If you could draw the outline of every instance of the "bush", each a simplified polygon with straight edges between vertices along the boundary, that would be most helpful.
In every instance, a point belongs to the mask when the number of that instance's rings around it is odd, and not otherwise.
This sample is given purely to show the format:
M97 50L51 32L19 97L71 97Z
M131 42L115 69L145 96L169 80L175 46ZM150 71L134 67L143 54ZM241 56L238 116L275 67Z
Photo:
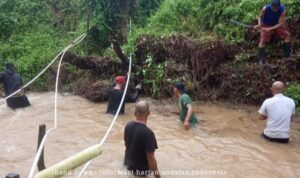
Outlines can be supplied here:
M171 33L177 33L186 34L192 36L203 36L203 30L209 32L214 32L228 40L235 41L243 41L245 36L245 28L230 22L230 18L246 24L252 24L257 22L257 19L261 10L265 4L269 3L269 0L192 0L165 0L155 14L149 19L149 23L143 32L154 34L158 34L163 35ZM292 18L298 15L300 10L300 0L282 0L282 3L287 7L288 19Z
M82 21L78 18L80 10L78 7L79 1L57 1L31 0L0 0L0 32L0 71L4 63L8 61L14 63L16 66L18 73L20 73L25 83L34 77L57 55L59 51L73 40L78 34L79 29L79 25ZM49 72L44 75L35 82L34 85L39 88L44 89L48 81L46 79L50 77ZM56 12L53 8L54 4L58 8Z
M145 62L147 66L146 68L141 71L144 78L143 83L146 87L147 88L151 88L152 97L159 97L160 92L159 92L162 86L162 82L164 75L164 64L160 63L161 64L157 64L153 61L152 57L148 56Z
M291 84L293 85L289 85L286 90L285 94L293 99L294 99L295 102L297 107L297 112L300 113L300 84Z
M63 39L54 31L50 28L46 27L41 27L38 32L33 33L13 34L6 43L0 46L0 64L2 67L5 62L11 62L15 64L17 71L22 76L24 83L26 83L37 75L63 48L66 44L70 42L71 35L65 35ZM35 84L35 86L41 89L46 88L47 80L46 80L48 76L43 75ZM75 37L78 34L74 34Z

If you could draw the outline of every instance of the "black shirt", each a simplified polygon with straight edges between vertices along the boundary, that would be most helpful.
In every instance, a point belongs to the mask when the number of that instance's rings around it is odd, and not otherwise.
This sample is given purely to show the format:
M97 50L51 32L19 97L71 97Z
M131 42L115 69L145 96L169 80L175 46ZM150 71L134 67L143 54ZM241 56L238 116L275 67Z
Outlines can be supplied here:
M121 101L124 91L122 90L114 89L114 88L110 90L108 94L108 102L107 113L115 115L117 111ZM138 90L132 95L130 95L126 94L125 99L121 108L120 113L120 114L124 114L125 103L128 102L135 102L138 98L139 94L139 90Z
M1 72L0 75L0 83L2 83L4 84L5 96L7 96L11 94L21 88L23 85L21 77L13 71L8 70L4 72Z
M6 97L10 95L22 87L23 85L22 79L21 79L20 75L16 73L12 70L6 70L5 72L1 72L0 75L0 83L3 83L4 85L5 95ZM6 100L8 106L13 109L21 108L25 107L30 106L30 103L28 99L23 93L20 93Z
M155 136L153 132L144 124L132 121L127 124L124 134L125 145L126 147L124 164L126 165L128 169L135 172L138 171L149 171L149 167L147 159L147 154L145 153L151 153L155 151L158 148Z

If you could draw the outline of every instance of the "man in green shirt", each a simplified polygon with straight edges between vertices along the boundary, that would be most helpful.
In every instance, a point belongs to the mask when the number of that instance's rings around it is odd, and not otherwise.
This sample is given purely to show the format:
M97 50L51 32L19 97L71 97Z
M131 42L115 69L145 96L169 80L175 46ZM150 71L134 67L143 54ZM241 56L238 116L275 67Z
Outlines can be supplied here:
M175 96L179 99L179 104L178 102L179 108L179 112L176 113L180 115L180 119L184 124L185 129L187 130L191 127L189 126L193 126L198 123L198 119L196 117L193 112L193 108L191 102L192 102L191 99L188 94L185 93L185 88L183 83L179 82L175 84L174 89Z

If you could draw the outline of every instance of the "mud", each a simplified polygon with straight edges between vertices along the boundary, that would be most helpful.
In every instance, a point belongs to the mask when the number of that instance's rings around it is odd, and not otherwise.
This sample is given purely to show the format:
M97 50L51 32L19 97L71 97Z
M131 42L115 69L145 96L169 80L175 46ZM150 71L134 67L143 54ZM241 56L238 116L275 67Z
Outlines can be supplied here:
M228 177L232 178L247 177L269 177L280 178L284 177L297 178L300 174L300 122L296 121L292 123L291 142L287 145L268 142L261 138L260 134L265 126L265 121L257 121L257 107L249 106L241 106L223 103L210 104L194 103L196 115L201 119L200 124L189 131L185 131L177 116L170 113L176 106L174 100L165 100L161 101L145 98L151 103L151 114L147 125L153 130L157 138L159 150L155 151L159 169L163 171L182 170L188 175L179 176L196 178L203 177ZM27 177L35 155L39 124L47 124L47 129L53 125L53 93L36 93L28 95L33 106L14 112L3 105L0 106L0 177L4 177L9 171L17 172L23 177ZM53 132L48 138L45 149L45 162L47 167L60 161L86 148L99 142L112 120L112 116L106 115L106 103L100 103L96 104L77 96L64 95L59 97L58 129ZM126 109L126 114L120 117L117 122L103 147L103 154L94 160L87 173L87 178L98 178L117 177L134 178L128 175L122 177L118 171L126 171L122 165L124 156L123 130L127 122L133 119L134 104L127 104ZM219 171L219 175L209 175L208 171ZM119 175L105 175L105 171L111 171ZM165 178L179 177L173 175L164 175ZM191 175L193 170L198 171L199 175ZM70 175L64 177L73 177L77 170Z
M157 63L163 60L171 61L171 69L167 64L165 67L164 79L171 78L174 82L183 76L187 76L183 82L189 86L189 91L196 99L203 100L227 100L232 102L257 104L271 95L270 94L269 88L274 80L281 80L287 83L297 83L300 79L300 58L295 54L292 59L284 60L278 56L275 58L270 57L264 65L259 65L256 60L256 53L249 55L248 60L239 60L237 56L249 53L244 48L234 45L230 45L222 41L212 42L199 42L179 36L163 37L165 38L145 36L138 40L137 45L139 57L142 59L147 55L151 55ZM170 88L170 84L164 80L161 84L161 89L165 94Z

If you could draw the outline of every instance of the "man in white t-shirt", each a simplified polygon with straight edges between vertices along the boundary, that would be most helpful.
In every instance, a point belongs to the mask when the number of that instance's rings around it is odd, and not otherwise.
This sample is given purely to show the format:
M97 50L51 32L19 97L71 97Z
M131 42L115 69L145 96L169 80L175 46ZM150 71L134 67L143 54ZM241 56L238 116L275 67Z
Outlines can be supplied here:
M267 126L263 132L262 136L268 140L283 143L287 143L289 142L290 132L290 125L295 115L295 104L294 100L290 98L283 95L285 88L285 87L284 83L280 81L275 81L277 82L274 82L271 89L273 94L273 97L265 100L262 105L258 112L259 112L259 119L262 120L267 120Z

